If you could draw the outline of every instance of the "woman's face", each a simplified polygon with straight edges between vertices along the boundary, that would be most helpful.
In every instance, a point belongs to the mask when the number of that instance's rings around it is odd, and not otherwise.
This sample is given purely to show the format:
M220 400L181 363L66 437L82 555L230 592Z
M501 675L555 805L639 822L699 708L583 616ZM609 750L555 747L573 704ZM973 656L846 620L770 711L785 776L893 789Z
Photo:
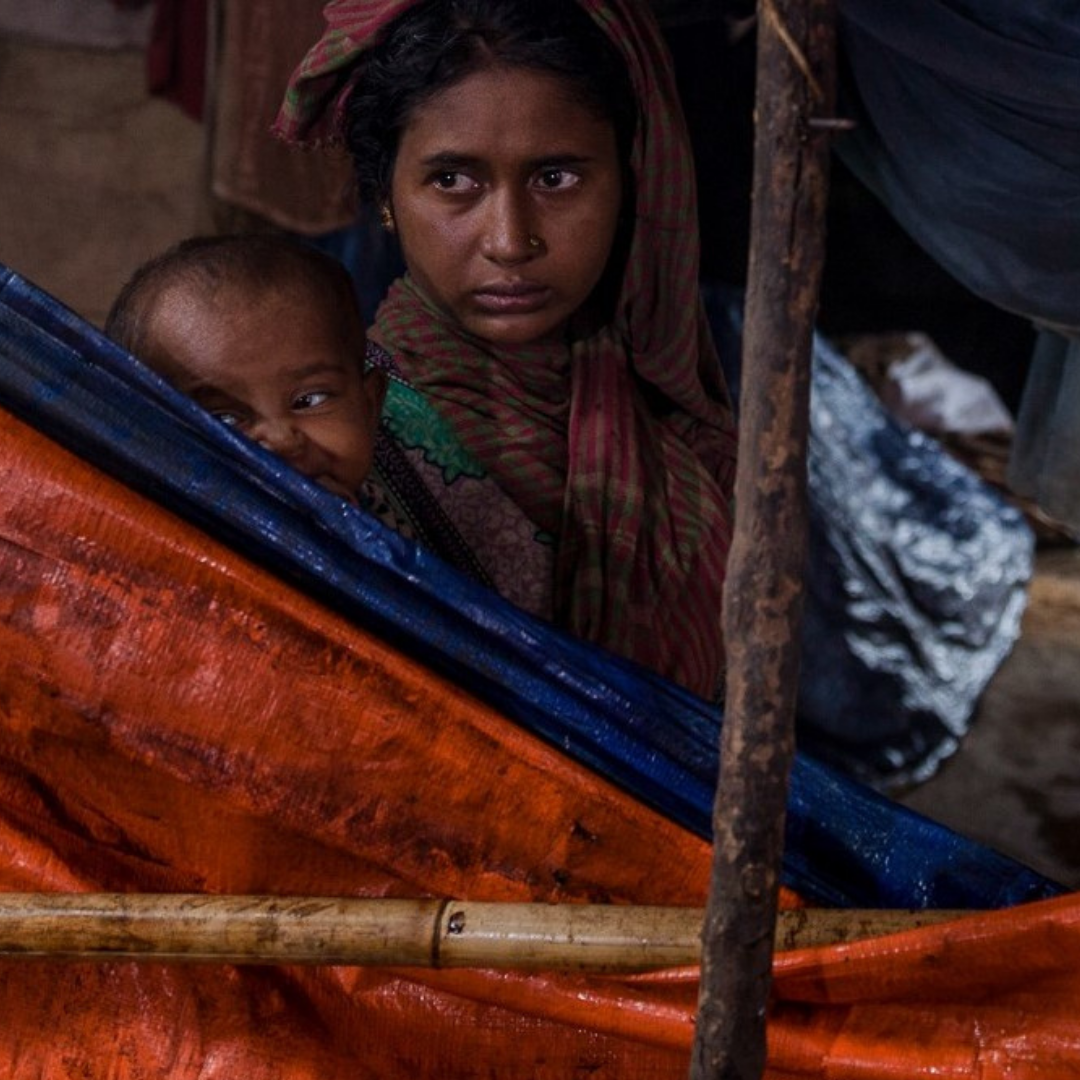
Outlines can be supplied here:
M409 274L428 298L469 332L500 347L515 347L559 338L572 314L585 302L603 273L615 237L622 188L614 126L575 98L565 82L554 76L529 70L495 67L466 77L419 107L402 132L392 178L390 199Z

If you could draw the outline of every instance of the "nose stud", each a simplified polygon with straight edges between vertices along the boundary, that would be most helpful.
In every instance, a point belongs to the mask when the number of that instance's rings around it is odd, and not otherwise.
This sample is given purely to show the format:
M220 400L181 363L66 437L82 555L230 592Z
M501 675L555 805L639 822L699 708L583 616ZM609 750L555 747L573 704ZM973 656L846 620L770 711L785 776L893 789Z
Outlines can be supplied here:
M530 234L528 237L528 246L532 249L539 249L542 245L542 240L537 236Z

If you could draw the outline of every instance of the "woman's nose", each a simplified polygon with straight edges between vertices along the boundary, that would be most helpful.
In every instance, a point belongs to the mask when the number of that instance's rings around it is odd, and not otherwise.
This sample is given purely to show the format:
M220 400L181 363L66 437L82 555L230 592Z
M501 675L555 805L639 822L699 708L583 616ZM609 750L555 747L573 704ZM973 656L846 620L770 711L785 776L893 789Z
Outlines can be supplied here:
M538 247L533 237L531 213L526 194L502 190L489 195L484 222L483 255L492 261L509 264L523 262L534 257L538 252Z

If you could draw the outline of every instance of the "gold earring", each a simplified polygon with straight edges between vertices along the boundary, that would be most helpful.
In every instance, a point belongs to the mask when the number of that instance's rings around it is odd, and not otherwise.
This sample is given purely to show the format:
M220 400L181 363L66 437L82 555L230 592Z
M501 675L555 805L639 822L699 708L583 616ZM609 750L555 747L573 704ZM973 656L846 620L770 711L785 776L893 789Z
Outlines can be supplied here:
M388 202L383 202L380 207L380 221L383 228L388 232L392 233L395 231L396 225L393 212Z

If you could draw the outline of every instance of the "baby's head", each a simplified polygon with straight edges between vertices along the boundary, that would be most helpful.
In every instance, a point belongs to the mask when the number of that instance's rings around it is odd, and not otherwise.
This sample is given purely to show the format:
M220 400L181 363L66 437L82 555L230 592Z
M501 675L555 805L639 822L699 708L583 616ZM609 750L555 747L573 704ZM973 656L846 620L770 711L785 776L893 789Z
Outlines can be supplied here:
M303 243L272 234L187 239L139 269L121 291L106 320L105 333L225 423L252 438L325 487L354 502L372 464L374 440L385 389L385 376L380 371L365 371L365 334L350 276L341 263Z

